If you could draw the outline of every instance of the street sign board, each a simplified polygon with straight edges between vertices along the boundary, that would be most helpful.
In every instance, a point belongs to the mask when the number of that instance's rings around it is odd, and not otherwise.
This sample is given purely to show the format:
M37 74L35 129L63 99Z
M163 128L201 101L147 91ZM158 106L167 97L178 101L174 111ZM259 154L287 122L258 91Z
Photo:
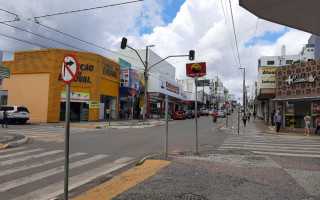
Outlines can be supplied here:
M190 63L186 64L186 76L191 77L201 77L205 75L206 75L206 62L202 62L200 63Z
M209 86L210 84L210 80L198 80L198 82L197 86Z
M5 78L10 78L10 70L11 69L7 68L0 66L0 77Z
M78 71L79 67L78 62L75 56L71 54L66 54L63 59L62 64L61 70L62 80L65 84L69 84L74 81L74 80L77 76L78 75Z

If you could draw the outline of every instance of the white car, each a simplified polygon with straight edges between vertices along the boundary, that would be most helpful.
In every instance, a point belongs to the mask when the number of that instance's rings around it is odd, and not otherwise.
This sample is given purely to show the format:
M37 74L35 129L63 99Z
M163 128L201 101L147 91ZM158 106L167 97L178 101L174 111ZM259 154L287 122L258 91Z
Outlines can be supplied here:
M214 110L212 109L207 110L209 111L209 115L212 115Z
M0 121L4 120L3 119L3 114L5 110L8 112L8 118L10 122L14 122L14 123L18 122L18 123L22 124L26 123L27 119L28 121L30 117L30 113L28 110L25 106L24 106L6 105L2 105L0 109Z

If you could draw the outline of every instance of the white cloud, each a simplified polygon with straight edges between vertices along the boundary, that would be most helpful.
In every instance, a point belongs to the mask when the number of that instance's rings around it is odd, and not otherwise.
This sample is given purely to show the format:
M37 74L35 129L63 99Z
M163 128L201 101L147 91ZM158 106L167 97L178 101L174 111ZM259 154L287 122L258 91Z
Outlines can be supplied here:
M238 70L239 65L235 44L228 1L212 0L186 0L172 23L165 25L161 15L166 12L156 0L147 0L143 2L64 15L48 17L39 19L41 24L49 26L107 49L120 50L120 39L125 35L133 48L143 48L147 45L154 44L153 50L161 56L188 54L189 50L194 49L196 53L196 62L207 62L207 79L218 75L232 94L233 93L242 98L242 71ZM237 1L232 1L233 16L236 29L241 66L246 68L246 82L251 86L257 75L257 60L262 56L270 56L279 55L282 44L286 46L287 54L298 54L302 47L307 41L310 34L294 29L290 29L274 43L266 41L258 41L253 47L244 45L253 39L257 18L239 6ZM105 1L101 0L90 1L80 0L44 0L14 0L16 1L2 1L2 8L19 15L22 19L26 17L32 17L61 12L106 5L120 2L116 0ZM107 56L107 51L87 45L45 29L27 20L11 23L22 28L72 45L85 50ZM46 41L35 36L0 24L1 29L0 33L11 35L52 47L69 48L62 45ZM29 45L0 36L0 45L4 51L15 51L40 48L33 45ZM276 32L282 32L285 27L259 19L256 37L264 35L265 31ZM178 77L185 77L185 63L190 62L185 58L172 58L167 60L175 66ZM7 13L0 12L4 21L15 17ZM228 32L221 3L223 1L229 27ZM140 35L141 30L151 28L153 32L149 34ZM12 54L5 52L5 59L12 59ZM251 54L250 65L249 59ZM229 36L231 34L231 42Z

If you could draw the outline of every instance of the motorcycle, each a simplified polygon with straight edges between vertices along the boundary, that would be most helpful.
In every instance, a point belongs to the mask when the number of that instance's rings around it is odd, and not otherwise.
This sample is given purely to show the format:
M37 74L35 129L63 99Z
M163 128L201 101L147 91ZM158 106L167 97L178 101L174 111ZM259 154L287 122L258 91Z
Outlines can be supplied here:
M217 121L217 117L213 117L213 122L216 123Z

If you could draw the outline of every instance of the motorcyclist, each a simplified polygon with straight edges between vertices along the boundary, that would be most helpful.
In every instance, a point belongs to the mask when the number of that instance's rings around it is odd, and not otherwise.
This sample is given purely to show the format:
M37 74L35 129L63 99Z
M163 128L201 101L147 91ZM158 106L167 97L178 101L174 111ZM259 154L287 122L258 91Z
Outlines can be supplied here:
M213 119L214 120L212 121L217 122L217 112L214 112L212 113Z

